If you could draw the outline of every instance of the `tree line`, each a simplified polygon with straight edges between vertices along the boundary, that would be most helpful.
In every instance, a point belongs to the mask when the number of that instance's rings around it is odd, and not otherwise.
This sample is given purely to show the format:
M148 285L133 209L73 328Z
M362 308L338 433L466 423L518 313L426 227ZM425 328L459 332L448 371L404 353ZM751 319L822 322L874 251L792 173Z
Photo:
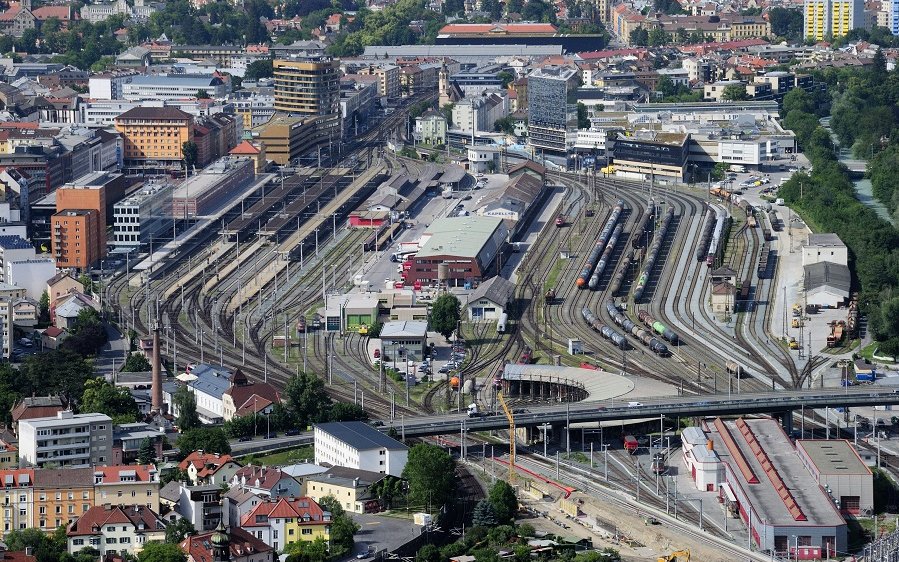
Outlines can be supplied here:
M842 143L862 144L879 152L899 141L892 108L888 114L883 111L883 104L895 94L899 100L899 72L886 73L885 64L876 64L869 70L831 70L818 74L816 78L831 86L832 110L823 89L813 96L800 89L794 89L785 98L783 104L784 126L793 130L802 149L812 164L812 172L796 174L780 188L779 194L816 231L835 232L848 247L854 287L859 290L859 301L862 311L868 317L868 327L884 353L895 354L899 352L899 231L856 198L854 188L846 167L840 163L829 131L821 125L819 119L831 113L833 130ZM858 114L852 117L856 124L851 124L846 106L857 108ZM887 123L872 124L873 115L880 115ZM872 137L864 126L876 126L877 133Z

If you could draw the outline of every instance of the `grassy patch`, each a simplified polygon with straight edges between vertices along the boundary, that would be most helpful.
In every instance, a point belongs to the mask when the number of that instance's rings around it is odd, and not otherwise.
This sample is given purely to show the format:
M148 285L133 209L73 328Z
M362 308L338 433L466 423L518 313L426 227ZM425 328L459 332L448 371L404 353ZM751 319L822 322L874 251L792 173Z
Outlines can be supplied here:
M874 341L869 344L863 348L859 350L858 355L868 360L869 361L873 361L873 356L876 351L878 347L878 342Z
M302 462L306 459L310 460L314 458L314 450L312 445L304 446L261 456L253 455L247 457L252 457L254 464L258 465L275 466L282 466Z
M557 257L555 262L552 267L549 271L546 278L545 285L546 289L551 289L557 286L558 279L561 272L564 267L566 259L565 261Z
M565 460L569 460L584 464L589 463L589 458L584 454L580 452L572 452L572 453L564 455Z

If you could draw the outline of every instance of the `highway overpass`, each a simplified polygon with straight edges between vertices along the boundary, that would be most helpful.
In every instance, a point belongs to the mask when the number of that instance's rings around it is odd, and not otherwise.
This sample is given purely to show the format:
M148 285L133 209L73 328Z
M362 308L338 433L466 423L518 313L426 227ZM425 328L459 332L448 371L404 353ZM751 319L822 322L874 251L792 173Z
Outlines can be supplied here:
M528 407L515 415L516 427L534 427L546 424L560 426L570 423L657 418L661 415L683 417L752 414L781 414L803 408L850 407L899 404L899 389L871 387L792 391L788 390L762 393L727 394L641 398L636 402L613 400L602 402L557 404L552 406ZM414 417L385 422L381 429L387 431L391 425L407 437L415 437L455 433L460 431L462 424L469 431L484 431L508 428L505 416L501 413L474 418L458 414Z

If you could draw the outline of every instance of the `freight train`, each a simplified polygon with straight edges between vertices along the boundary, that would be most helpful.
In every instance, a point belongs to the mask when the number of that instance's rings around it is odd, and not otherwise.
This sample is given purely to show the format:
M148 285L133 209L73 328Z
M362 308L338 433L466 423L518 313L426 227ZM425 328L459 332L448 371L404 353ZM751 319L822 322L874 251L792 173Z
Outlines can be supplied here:
M612 295L616 295L619 291L629 268L631 264L635 262L637 255L637 250L632 249L627 258L615 274L609 287L610 293Z
M628 348L627 340L624 336L612 328L602 323L589 308L585 307L582 310L582 315L586 323L605 338L613 342L618 347L623 350Z
M674 216L674 212L673 208L669 208L660 225L647 256L644 269L637 281L636 287L634 291L634 298L635 302L640 301L659 253L662 243L666 237L667 231Z
M709 207L706 212L699 244L696 253L696 260L701 261L705 260L708 254L709 245L713 231L715 227L715 212L713 208Z
M649 244L648 242L650 235L649 231L652 225L652 219L654 215L655 207L654 201L650 198L646 210L636 228L634 229L632 239L632 248L639 248Z
M624 208L624 201L620 199L612 210L606 223L600 234L594 247L587 259L576 281L576 286L582 289L587 287L589 279L599 260L617 223Z
M764 241L761 246L758 265L757 274L759 279L763 279L767 277L768 265L770 249L769 241Z
M679 340L677 334L667 327L667 326L653 318L647 311L642 311L638 313L638 319L646 326L654 331L664 339L669 342L676 345Z
M722 255L726 246L726 242L730 226L731 219L727 214L725 210L718 208L716 214L715 226L712 233L706 257L706 265L713 268Z
M606 247L590 278L588 285L591 290L594 290L598 287L599 281L606 267L610 260L615 247L622 232L622 224L618 224L613 231L610 237Z
M630 334L646 346L655 353L661 356L669 355L668 347L657 338L653 337L652 332L644 329L632 321L619 311L612 301L610 301L606 303L606 311L612 317L614 322L623 329L625 333Z

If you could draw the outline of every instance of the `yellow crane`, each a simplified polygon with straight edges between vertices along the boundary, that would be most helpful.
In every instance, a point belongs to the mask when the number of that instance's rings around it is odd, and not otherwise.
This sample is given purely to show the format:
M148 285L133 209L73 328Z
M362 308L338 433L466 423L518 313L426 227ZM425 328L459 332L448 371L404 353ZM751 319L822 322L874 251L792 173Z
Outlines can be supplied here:
M509 423L510 458L509 465L509 476L508 480L510 485L513 485L515 477L516 440L515 437L515 424L513 415L506 402L503 395L502 390L500 390L497 394L501 406Z
M676 562L682 559L686 562L690 562L690 550L684 549L673 552L669 555L658 557L657 562Z

